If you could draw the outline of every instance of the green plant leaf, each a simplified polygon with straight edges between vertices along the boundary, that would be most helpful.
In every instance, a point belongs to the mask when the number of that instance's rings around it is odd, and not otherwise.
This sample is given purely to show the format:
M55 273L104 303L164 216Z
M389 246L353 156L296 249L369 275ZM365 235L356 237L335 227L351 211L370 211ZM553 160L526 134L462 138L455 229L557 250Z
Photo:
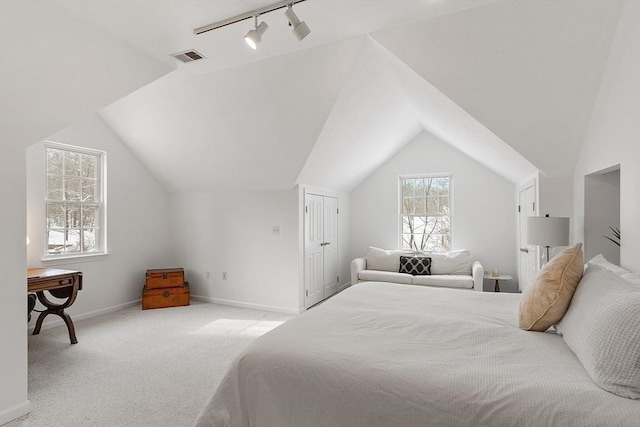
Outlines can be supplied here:
M621 236L620 230L618 227L614 227L608 226L612 233L613 237L614 238L612 238L608 236L602 236L604 237L612 242L618 246L620 246Z

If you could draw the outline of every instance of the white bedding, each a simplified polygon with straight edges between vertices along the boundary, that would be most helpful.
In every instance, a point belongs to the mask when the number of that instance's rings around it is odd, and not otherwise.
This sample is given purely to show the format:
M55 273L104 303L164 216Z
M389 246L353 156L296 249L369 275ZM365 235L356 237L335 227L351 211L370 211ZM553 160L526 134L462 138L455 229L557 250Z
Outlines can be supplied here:
M590 378L576 357L559 336L552 333L527 332L518 329L518 294L495 294L365 281L354 286L259 338L233 363L222 382L195 422L197 426L270 426L274 427L341 426L357 427L493 426L640 426L640 401L621 398L599 388Z

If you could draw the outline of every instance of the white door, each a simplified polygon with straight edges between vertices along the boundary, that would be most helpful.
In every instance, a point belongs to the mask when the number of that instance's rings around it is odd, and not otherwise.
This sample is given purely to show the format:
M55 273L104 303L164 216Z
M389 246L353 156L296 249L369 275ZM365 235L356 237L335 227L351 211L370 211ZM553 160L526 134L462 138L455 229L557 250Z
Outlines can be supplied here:
M535 187L532 185L520 191L519 196L519 269L520 274L519 279L519 289L523 291L536 274L538 269L537 262L537 246L527 245L527 218L531 216L536 216L535 201Z
M323 218L324 224L324 240L323 244L324 250L323 254L324 258L324 292L323 297L326 298L336 293L338 286L338 250L337 246L338 242L338 199L334 197L324 196L324 214Z
M305 197L304 236L305 241L304 254L305 259L304 268L305 300L305 307L310 307L323 299L323 278L324 274L323 255L324 250L323 239L323 196L311 195L307 194Z
M305 201L304 232L305 250L304 256L305 260L304 270L305 290L305 307L309 307L336 293L338 288L338 199L334 197L311 194L305 194Z

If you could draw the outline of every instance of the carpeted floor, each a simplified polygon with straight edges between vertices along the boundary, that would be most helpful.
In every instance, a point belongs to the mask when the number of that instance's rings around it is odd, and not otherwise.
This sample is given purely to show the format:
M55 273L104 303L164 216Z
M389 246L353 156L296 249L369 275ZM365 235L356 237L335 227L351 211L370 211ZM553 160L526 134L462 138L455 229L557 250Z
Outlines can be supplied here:
M190 426L224 375L229 364L251 341L292 317L288 315L205 303L193 302L191 306L142 311L138 306L99 317L75 322L78 344L70 345L66 327L62 326L42 331L38 336L29 336L29 388L28 395L33 407L31 413L5 425L10 427L27 426Z

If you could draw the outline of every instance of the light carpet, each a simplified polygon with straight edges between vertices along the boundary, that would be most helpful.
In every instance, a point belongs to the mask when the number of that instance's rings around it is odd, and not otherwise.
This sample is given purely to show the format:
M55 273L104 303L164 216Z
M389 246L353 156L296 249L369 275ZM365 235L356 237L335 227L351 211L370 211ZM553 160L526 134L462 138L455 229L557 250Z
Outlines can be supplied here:
M11 422L5 426L190 426L223 377L230 363L251 341L292 317L289 315L192 301L191 306L141 311L140 307L133 307L99 317L75 322L78 344L70 345L66 327L62 326L42 331L38 336L29 336L29 370L28 397L32 404L31 413Z

